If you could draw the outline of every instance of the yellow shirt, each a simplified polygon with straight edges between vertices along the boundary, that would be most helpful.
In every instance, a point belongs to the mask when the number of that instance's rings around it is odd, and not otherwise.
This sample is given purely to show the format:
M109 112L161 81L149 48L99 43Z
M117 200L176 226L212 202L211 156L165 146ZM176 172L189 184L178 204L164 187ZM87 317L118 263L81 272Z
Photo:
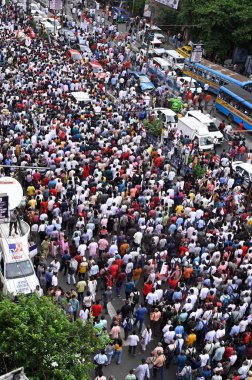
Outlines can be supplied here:
M189 194L190 200L194 200L196 195L193 193L191 193Z
M191 335L190 333L187 337L186 342L187 346L192 346L196 341L196 336L193 332Z
M183 210L183 206L182 205L178 205L176 208L176 214L180 214L179 215L181 214Z
M35 199L31 199L28 203L29 206L33 208L35 208L37 204L37 201Z
M27 193L30 197L31 196L35 193L35 187L33 186L28 186L27 189Z

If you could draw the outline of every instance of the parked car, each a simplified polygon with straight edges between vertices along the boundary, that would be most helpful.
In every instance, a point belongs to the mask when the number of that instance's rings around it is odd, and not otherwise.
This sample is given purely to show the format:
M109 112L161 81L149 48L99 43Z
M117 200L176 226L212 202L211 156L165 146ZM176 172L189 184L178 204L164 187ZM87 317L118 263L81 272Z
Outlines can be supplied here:
M72 60L75 61L80 61L82 60L82 56L80 52L77 50L73 49L69 49L67 52L67 57Z
M73 49L75 49L81 52L82 56L89 57L89 58L93 56L93 54L91 50L88 46L79 44L75 44L77 45L73 45Z
M53 26L55 23L56 30L57 30L61 29L61 25L59 21L59 20L56 19L52 17L48 17L50 18L47 18L47 21L51 23Z
M62 29L62 32L61 30L60 34L63 33L65 37L66 40L71 44L75 43L76 42L76 38L74 32L74 30L70 29Z
M101 65L98 61L94 60L94 61L89 62L89 68L92 69L92 70L95 75L95 77L99 78L100 79L104 79L106 75L106 74L103 69Z
M189 58L191 54L192 48L190 45L186 45L178 48L177 49L176 51L180 54L185 58Z
M112 7L111 11L112 13L112 15L117 15L117 21L120 22L126 22L130 20L130 16L129 13L128 13L122 8L116 7Z
M198 82L194 79L190 77L177 77L177 86L180 87L183 85L189 88L190 86L190 91L193 93L197 88L197 92L198 94L202 92L202 88Z
M232 164L232 169L237 173L239 178L241 179L240 183L237 183L236 181L236 185L242 185L245 189L249 189L251 187L252 179L252 164L250 163L245 163L242 161L233 161Z
M134 77L137 81L138 86L141 92L152 91L155 89L155 86L147 75L145 75L138 71L135 71L129 70L129 74Z

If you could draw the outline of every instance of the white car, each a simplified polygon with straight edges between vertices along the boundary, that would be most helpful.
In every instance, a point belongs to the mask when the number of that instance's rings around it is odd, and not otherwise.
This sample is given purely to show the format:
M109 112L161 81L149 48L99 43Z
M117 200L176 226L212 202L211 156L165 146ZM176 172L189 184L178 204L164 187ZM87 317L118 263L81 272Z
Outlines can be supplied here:
M178 77L177 80L177 86L180 87L183 85L186 85L186 87L190 87L190 91L193 93L197 87L197 92L198 94L202 92L202 89L199 83L194 79L190 77Z
M242 161L236 161L232 162L232 168L239 176L239 177L243 178L243 180L241 184L245 189L249 189L250 186L252 182L252 164L250 163L246 163Z
M46 21L50 22L54 27L54 23L57 31L58 30L61 29L61 25L59 21L58 20L51 17L47 18Z
M40 5L36 3L32 3L30 4L31 14L33 14L37 11L40 11Z

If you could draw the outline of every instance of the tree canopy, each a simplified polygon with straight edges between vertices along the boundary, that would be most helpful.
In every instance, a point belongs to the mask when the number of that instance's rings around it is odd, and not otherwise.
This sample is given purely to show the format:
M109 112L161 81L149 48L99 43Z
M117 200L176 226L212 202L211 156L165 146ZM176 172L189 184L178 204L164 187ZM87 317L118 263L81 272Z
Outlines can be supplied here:
M180 12L178 14L178 20L182 23L194 25L191 31L192 33L192 38L197 42L203 42L207 51L211 53L216 53L221 57L226 57L232 53L233 48L237 46L251 49L252 35L252 2L249 0L244 0L240 2L233 0L203 0L199 1L191 0L182 0Z
M198 43L203 42L207 53L218 55L221 59L231 58L234 47L240 47L245 48L252 54L252 4L251 0L245 0L241 1L233 0L180 0L179 9L176 11L153 0L148 0L151 6L155 24L160 25L167 25L166 29L173 33L186 29L189 30L189 35L191 40ZM177 24L178 27L172 26ZM185 26L190 25L188 28Z
M0 311L0 354L4 363L6 370L10 371L21 366L25 368L25 371L29 379L72 380L88 380L93 369L93 356L99 349L104 348L105 343L108 339L107 333L97 336L97 332L93 326L92 321L88 322L84 325L81 320L70 322L67 317L64 310L62 309L50 299L46 297L39 298L35 295L31 297L20 296L18 304L7 298L1 302Z

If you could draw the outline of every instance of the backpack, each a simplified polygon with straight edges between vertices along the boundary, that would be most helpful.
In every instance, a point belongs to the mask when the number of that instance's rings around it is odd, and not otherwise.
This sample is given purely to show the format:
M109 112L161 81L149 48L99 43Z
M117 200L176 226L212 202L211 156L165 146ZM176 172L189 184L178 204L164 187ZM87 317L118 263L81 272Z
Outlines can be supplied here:
M222 301L222 308L225 309L226 309L229 304L230 298L229 297L225 297Z
M78 262L74 259L71 259L69 267L70 268L75 271L76 271L78 266Z
M134 292L133 297L133 303L136 304L139 302L139 294L136 292Z

